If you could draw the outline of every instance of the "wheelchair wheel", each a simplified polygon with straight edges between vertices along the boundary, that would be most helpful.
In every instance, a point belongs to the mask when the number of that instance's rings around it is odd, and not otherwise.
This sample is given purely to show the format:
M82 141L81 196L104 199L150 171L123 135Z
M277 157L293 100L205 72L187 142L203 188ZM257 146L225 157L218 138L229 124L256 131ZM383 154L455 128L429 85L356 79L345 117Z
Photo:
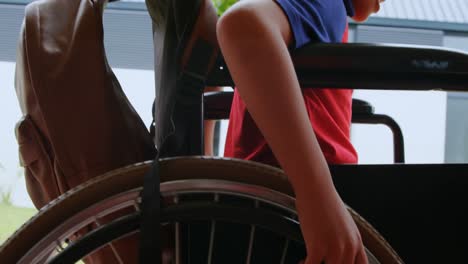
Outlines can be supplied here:
M168 230L162 243L170 246L175 263L296 263L306 255L294 207L294 200L292 190L284 174L279 169L256 163L238 160L207 157L179 157L161 160L161 190L165 203L161 217L161 228ZM142 188L143 176L152 163L146 162L119 169L105 174L69 191L42 209L5 242L0 249L0 259L5 263L73 263L106 244L121 238L137 233L139 229L139 195ZM361 233L370 263L403 263L399 257L379 234L365 221L350 209L352 215ZM128 213L113 221L99 225L100 220L122 209ZM76 240L70 241L74 234L93 224L98 227Z

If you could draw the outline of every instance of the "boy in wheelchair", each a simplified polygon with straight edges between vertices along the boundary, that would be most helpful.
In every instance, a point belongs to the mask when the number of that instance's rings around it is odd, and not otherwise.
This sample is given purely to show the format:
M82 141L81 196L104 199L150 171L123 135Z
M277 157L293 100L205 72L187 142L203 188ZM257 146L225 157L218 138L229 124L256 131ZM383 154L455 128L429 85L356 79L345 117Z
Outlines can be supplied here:
M317 90L301 91L288 50L298 48L310 42L335 42L346 41L346 16L351 16L358 21L363 21L372 13L378 11L381 0L325 0L319 1L253 0L239 2L226 12L217 23L217 34L220 47L237 88L232 107L226 146L226 156L255 160L281 166L288 176L297 197L296 203L307 248L308 255L306 263L367 263L359 232L334 188L327 163L355 163L358 157L349 141L349 134L351 102L351 90Z
M278 0L246 0L235 5L217 22L217 37L223 53L239 92L259 130L266 140L259 139L264 148L261 152L244 147L243 136L251 137L251 131L243 130L245 109L237 94L232 112L240 111L241 116L234 117L230 131L227 155L247 159L252 159L281 166L289 176L297 198L297 206L308 253L307 263L318 263L324 260L328 263L367 263L366 257L359 232L332 184L327 163L356 163L356 154L349 141L351 92L347 90L305 92L303 97L291 61L288 48L295 49L310 42L340 42L346 39L346 16L352 16L357 20L363 20L371 13L378 10L379 0L319 0L314 1ZM90 75L101 79L88 81L96 85L114 87L113 79L108 77L108 66L105 59L102 64L96 66L102 73L97 75L91 67L77 66L81 74L91 71ZM39 207L68 189L85 181L69 173L63 173L67 181L60 191L41 201ZM134 135L128 138L141 138L143 146L151 146L137 159L142 160L153 156L152 145L143 126L139 126L142 135ZM90 45L88 52L89 58L76 53L73 62L92 61L91 57L103 57L103 49L98 45ZM90 33L93 40L98 40L101 33L95 25L82 22L83 32ZM44 12L46 18L29 14L29 21L39 18L53 25L57 25L56 12ZM79 3L71 2L56 2L52 7L72 12ZM83 7L88 12L79 19L101 22L87 2ZM66 23L59 23L63 28L52 27L53 38L69 32ZM88 160L95 161L89 153L97 153L95 144L87 144L91 151L85 152ZM44 115L50 117L55 107L65 108L55 101ZM57 131L64 132L62 114L58 114ZM51 76L38 74L42 78L51 77L54 81L47 85L48 90L60 83ZM64 67L65 75L75 76L72 67ZM32 48L28 51L43 52L48 55L49 49ZM128 106L129 120L136 120L133 110ZM33 123L22 132L36 131ZM129 122L127 128L132 132L137 123ZM130 153L128 149L118 151L111 154ZM265 155L263 160L247 153ZM102 129L103 138L108 139L107 130ZM29 39L34 39L36 31L31 30ZM103 167L96 175L111 170ZM109 107L108 115L112 116L115 108ZM80 148L63 147L66 152ZM144 148L130 142L128 143L140 150ZM89 118L101 119L94 112ZM113 155L106 153L98 156L107 158ZM119 106L127 104L118 93L117 97L123 100ZM266 145L266 141L272 148L272 153ZM68 48L62 40L57 42ZM82 113L77 110L77 120ZM93 173L87 173L83 176L89 177ZM36 182L32 189L38 190ZM67 18L76 16L67 13ZM62 65L50 62L51 66ZM106 116L98 121L110 119ZM129 159L135 159L134 155L130 155ZM18 88L31 88L26 85ZM128 160L125 164L136 162ZM303 99L307 100L307 109ZM24 76L17 76L21 81ZM30 163L36 160L29 158ZM65 155L56 154L60 158ZM35 10L33 5L29 10ZM50 93L46 99L51 99ZM273 152L278 161L273 158ZM97 4L96 9L102 8Z
M154 142L143 123L127 101L106 60L103 46L102 13L106 1L69 1L41 0L28 4L19 42L16 86L25 116L17 128L20 151L27 173L28 190L39 208L58 197L12 236L0 249L1 260L6 263L35 263L28 259L44 260L54 258L57 262L84 257L101 244L90 247L88 243L112 243L115 236L140 231L140 235L154 235L140 227L140 204L142 182L151 164L162 165L160 186L164 187L178 182L209 183L228 181L231 185L207 190L208 200L201 200L204 210L186 210L186 206L198 205L199 200L179 199L178 195L187 191L186 185L160 191L181 204L165 204L164 210L170 209L184 215L183 219L175 218L164 223L177 223L203 216L212 229L202 235L214 234L213 221L220 208L231 223L244 223L250 251L252 247L252 231L257 227L268 227L286 239L285 249L291 239L300 242L303 251L302 237L295 216L297 206L309 256L308 263L366 263L362 243L383 263L401 263L400 259L371 226L351 210L353 223L336 191L365 217L371 217L404 255L416 263L444 263L449 259L466 259L465 227L466 164L458 166L446 164L379 166L331 166L336 188L332 185L327 163L354 162L356 158L348 138L349 122L347 101L351 93L343 93L343 100L335 98L337 90L321 110L320 92L307 94L316 101L306 105L293 70L291 55L302 85L314 87L348 85L365 89L439 89L461 91L468 81L465 53L417 47L393 47L389 45L310 45L291 54L287 52L309 42L340 42L345 31L347 13L360 21L378 9L379 0L331 0L297 1L246 0L234 6L219 21L210 0L148 0L147 5L152 17L156 59L156 101ZM202 154L201 126L203 115L202 93L205 86L233 85L223 68L217 45L217 38L241 95L259 130L265 137L254 142L268 142L273 151L260 151L269 158L249 156L257 153L257 148L245 148L243 138L252 132L243 129L246 113L237 97L232 113L239 111L241 118L234 117L227 155L281 165L288 175L290 182L280 170L253 162L192 156ZM106 221L75 243L69 243L70 235L120 210L120 205L133 210L111 224ZM225 205L217 195L247 185L263 192L236 190L232 197L251 197L248 207ZM264 239L260 244L269 256L285 258L286 250L274 250ZM277 214L256 205L259 200L288 210ZM151 163L133 163L154 158L154 143L164 158ZM109 251L130 255L135 243L124 243L122 250ZM220 255L229 261L234 254L250 262L250 258L233 253ZM296 263L306 256L302 250L289 263ZM116 262L103 255L96 263ZM164 145L173 134L178 144ZM434 69L432 63L443 62L447 67ZM284 221L282 225L271 227L272 219ZM68 244L64 251L55 252L62 242ZM204 244L210 252L215 243L211 240ZM168 11L154 20L157 9ZM328 130L343 132L341 140ZM326 143L342 147L327 149ZM200 192L196 184L189 192ZM277 261L251 261L257 263L273 263ZM219 71L213 66L219 58ZM368 261L373 261L372 254L368 254ZM150 217L150 227L156 226ZM97 110L88 105L103 107ZM109 232L114 237L104 238ZM134 258L123 263L134 263ZM290 181L296 194L296 203Z

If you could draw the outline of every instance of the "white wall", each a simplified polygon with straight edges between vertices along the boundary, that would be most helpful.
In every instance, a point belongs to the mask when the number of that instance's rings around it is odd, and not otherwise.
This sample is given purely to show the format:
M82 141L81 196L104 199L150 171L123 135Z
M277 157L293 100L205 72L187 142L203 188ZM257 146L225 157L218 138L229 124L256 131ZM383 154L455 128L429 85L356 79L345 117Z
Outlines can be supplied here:
M154 76L153 71L145 70L119 69L114 69L114 72L118 79L124 91L132 104L145 123L147 127L148 127L152 120L152 116L151 109L155 94Z
M446 100L446 93L442 92L387 91L370 91L356 90L354 96L356 98L363 99L371 103L375 108L375 113L390 115L400 126L403 132L405 144L406 163L440 163L444 161L445 136ZM353 125L352 130L352 141L359 153L359 162L368 164L373 163L393 163L393 157L392 134L388 128L380 125Z
M0 62L0 164L4 167L0 169L0 194L12 191L12 203L23 206L32 206L26 193L24 179L22 176L22 170L19 166L18 149L14 132L15 123L20 119L21 114L14 89L14 68L15 64L11 62Z
M464 163L468 162L468 119L464 118L468 110L468 93L457 93L453 92L448 94L447 111L447 118L446 135L445 162L450 163ZM444 46L468 52L468 34L452 33L444 37ZM468 84L466 84L466 89L468 89Z
M445 47L457 49L466 51L467 53L468 51L468 34L457 34L453 33L449 35L446 35L444 38L444 45Z

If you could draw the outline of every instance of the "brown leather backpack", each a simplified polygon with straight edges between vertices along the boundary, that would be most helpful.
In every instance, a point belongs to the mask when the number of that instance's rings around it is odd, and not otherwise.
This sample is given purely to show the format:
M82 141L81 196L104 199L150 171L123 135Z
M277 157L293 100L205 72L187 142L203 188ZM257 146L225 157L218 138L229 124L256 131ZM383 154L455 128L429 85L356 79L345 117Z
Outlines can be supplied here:
M18 46L16 72L16 91L24 117L18 122L16 130L21 162L25 169L27 189L35 207L40 208L66 191L94 177L119 167L153 158L155 154L154 144L146 127L124 94L106 59L103 42L102 13L105 0L43 0L33 2L27 6Z
M154 158L154 147L149 132L123 92L106 59L103 43L102 12L102 1L66 0L47 0L35 2L27 6L18 49L16 71L16 90L24 118L18 123L16 132L20 150L21 161L26 170L26 180L29 193L35 205L39 208L62 193L98 175L129 164Z

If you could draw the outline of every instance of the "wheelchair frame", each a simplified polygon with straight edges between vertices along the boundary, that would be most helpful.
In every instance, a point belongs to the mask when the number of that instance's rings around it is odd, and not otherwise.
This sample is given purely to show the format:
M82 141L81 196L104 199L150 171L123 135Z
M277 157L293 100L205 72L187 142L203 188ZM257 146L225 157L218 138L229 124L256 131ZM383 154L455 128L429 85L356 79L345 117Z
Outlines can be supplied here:
M459 261L466 258L464 251L468 246L465 238L468 234L464 211L468 208L463 201L467 198L464 189L468 182L464 176L468 171L468 164L393 164L389 165L334 165L330 167L336 188L345 202L360 213L366 219L385 237L405 261L412 263L425 263ZM456 91L468 91L464 86L468 83L468 54L458 51L432 47L401 45L354 44L312 44L295 51L292 56L298 78L302 87L346 87L359 89L406 90L428 91L433 90ZM190 65L180 71L178 88L172 122L176 125L185 124L177 128L178 148L167 155L199 155L203 153L203 90L205 86L235 86L220 55L208 74L203 74L207 66L196 59L202 57L209 58L210 53L206 51L207 43L202 40L195 44L192 52L198 55L188 59Z
M464 202L468 197L465 193L464 186L468 186L468 164L390 164L386 165L334 165L330 167L336 188L345 202L359 213L375 227L389 242L403 259L409 263L439 263L466 260L465 251L468 246L465 238L468 233L465 212L468 208ZM293 54L293 59L301 85L308 87L353 87L357 89L468 91L464 86L468 84L468 54L438 48L397 45L350 44L311 44ZM225 64L220 60L207 80L208 86L221 85L233 85ZM395 146L395 161L399 162L399 146L401 131L393 128ZM453 68L438 69L430 66L430 62L453 65ZM385 117L378 117L374 120L388 123L392 129L394 121ZM317 61L337 62L333 65L316 63ZM360 121L360 115L353 117L353 121ZM318 65L308 68L307 62ZM339 65L352 65L348 69ZM335 80L335 76L345 76ZM202 112L196 115L207 116ZM365 122L373 122L370 118ZM195 124L203 124L200 120Z
M387 115L374 113L374 109L372 105L366 101L354 98L352 101L352 123L363 124L378 124L387 126L391 130L393 142L393 159L394 163L404 163L405 161L404 139L402 130L396 121L391 117ZM205 120L227 120L229 117L233 95L233 92L228 92L224 91L222 92L210 92L204 93L203 98L204 116Z

